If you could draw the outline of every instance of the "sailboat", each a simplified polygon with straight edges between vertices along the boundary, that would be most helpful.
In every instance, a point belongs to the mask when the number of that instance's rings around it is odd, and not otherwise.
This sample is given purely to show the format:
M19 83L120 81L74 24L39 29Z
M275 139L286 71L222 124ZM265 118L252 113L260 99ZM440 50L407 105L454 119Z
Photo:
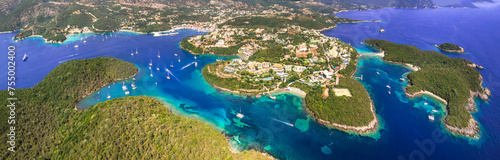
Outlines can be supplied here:
M172 69L174 67L173 62L173 60L170 66Z
M178 63L179 62L181 62L180 57L179 55Z
M150 58L150 62L149 65L152 66L153 64L152 65L152 60Z
M124 91L128 89L124 82L123 83L122 89L124 90Z
M245 116L241 113L241 106L240 107L240 112L238 114L237 112L237 117L241 119Z
M177 56L177 54L174 54L174 56Z
M424 105L428 105L428 102L427 104L426 99L423 100L425 100Z
M134 53L138 54L138 51L136 47L136 52Z
M196 55L195 54L194 59L197 59Z
M149 71L151 71L150 76L153 77L152 70Z
M170 79L169 73L167 73L167 79Z
M158 50L158 58L160 58L160 54Z
M22 60L22 61L26 61L28 57L27 54L24 54L24 56Z

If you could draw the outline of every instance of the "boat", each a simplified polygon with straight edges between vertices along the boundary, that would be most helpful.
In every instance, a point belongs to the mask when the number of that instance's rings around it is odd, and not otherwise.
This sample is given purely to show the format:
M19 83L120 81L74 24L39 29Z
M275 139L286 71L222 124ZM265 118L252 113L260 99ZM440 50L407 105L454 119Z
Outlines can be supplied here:
M379 32L381 33L385 32L385 29L380 29Z
M426 103L425 101L424 105L428 105L427 101Z
M400 78L398 79L402 82L406 81L402 78Z
M133 78L134 81L137 79Z
M107 98L108 99L110 99L112 97L108 95Z
M131 53L132 56L135 54Z
M77 48L80 46L76 45L73 47Z
M197 59L196 55L195 54L194 59Z
M149 65L152 66L153 64L152 65L152 60L150 58L150 62Z
M239 114L238 112L237 117L241 119L244 118L244 115L240 113Z
M174 67L173 62L173 60L170 66L172 69Z
M136 85L135 84L131 84L133 90L137 89Z
M152 71L151 70L150 76L153 77Z
M260 98L262 96L259 94L255 96L257 97L255 98Z
M433 114L430 114L428 117L429 119L433 121L435 119Z
M169 73L168 72L166 78L169 79L170 79Z
M86 40L84 40L83 43L86 43Z
M160 58L160 54L158 50L158 58Z
M391 88L390 85L386 85L387 88Z
M177 56L177 54L174 54L174 56Z
M157 85L157 82L155 82L155 85Z
M131 92L127 91L126 90L125 95L129 95L130 93Z
M380 74L377 70L376 73L378 76Z
M391 91L388 91L389 96L391 93Z
M439 112L437 110L433 109L432 112L437 113L435 112Z
M136 47L136 52L134 53L138 54L138 51Z
M128 89L124 82L123 83L122 89L124 90L127 90Z
M158 67L155 69L159 71L159 68Z
M149 67L150 71L152 69L150 65Z
M24 54L24 56L22 60L22 61L26 61L28 57L27 54Z
M245 116L241 113L241 106L240 107L240 112L238 114L237 112L237 117L241 119Z
M179 62L181 62L180 57L179 55L178 63Z

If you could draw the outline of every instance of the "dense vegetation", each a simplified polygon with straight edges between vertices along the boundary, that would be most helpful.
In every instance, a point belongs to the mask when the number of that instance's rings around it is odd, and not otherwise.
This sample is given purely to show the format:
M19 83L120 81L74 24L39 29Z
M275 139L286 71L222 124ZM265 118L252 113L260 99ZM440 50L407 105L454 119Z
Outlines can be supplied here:
M188 43L188 39L191 37L186 37L188 38L184 38L180 43L181 47L194 53L200 54L203 53L203 49L199 47L194 46L194 45L189 42Z
M214 73L217 67L218 66L222 64L227 62L223 61L219 61L219 62L212 63L205 66L202 70L202 72L203 76L208 83L224 88L229 89L235 91L239 89L259 89L263 87L260 85L256 85L256 86L249 83L240 81L236 78L223 78L219 77Z
M298 87L307 92L305 99L307 108L317 116L320 119L326 120L335 123L351 126L365 126L369 124L369 122L373 120L373 115L370 109L371 105L371 101L367 92L361 83L351 78L340 77L340 84L335 86L335 88L347 88L353 97L341 96L339 97L335 95L332 89L329 90L329 96L325 99L322 95L325 88L317 86L312 88L299 83L294 83L294 87Z
M72 159L92 159L96 157L106 159L232 159L267 159L263 155L255 151L245 151L244 153L234 154L227 148L228 144L223 134L206 124L195 119L182 117L174 114L162 104L153 98L145 97L126 97L112 100L100 103L72 118L71 124L65 126L66 131L62 143L60 157Z
M286 55L291 53L286 49L285 50L282 46L276 45L274 46L272 46L267 49L262 50L257 52L253 54L249 57L249 60L252 61L269 62L278 63L282 62L279 60Z
M238 49L246 43L239 43L239 44L224 48L225 47L215 47L211 48L211 50L214 54L215 55L223 55L221 56L236 55L238 53Z
M310 29L321 29L330 27L335 26L335 23L342 23L353 22L354 20L343 18L339 18L331 15L327 16L319 15L308 15L306 16L298 16L293 18L293 20L286 19L282 17L239 17L219 25L220 26L229 25L240 28L285 28L289 25L295 25Z
M406 63L421 67L421 70L409 74L408 77L410 85L406 89L407 92L411 94L420 91L429 91L448 101L448 115L446 118L446 123L452 126L462 128L467 127L468 122L471 117L470 113L466 110L465 106L470 95L469 91L482 91L480 76L479 72L473 68L467 65L472 63L468 60L457 58L452 58L435 51L422 51L415 46L403 45L397 44L383 40L376 40L373 39L365 41L365 44L373 46L385 52L384 60L395 62Z
M462 49L461 47L455 44L449 43L444 43L438 46L438 48L442 50L449 51L461 51Z
M173 114L157 101L146 97L123 98L97 104L86 111L75 111L74 107L76 102L90 93L115 80L129 78L137 72L137 68L132 64L112 58L94 58L94 59L70 61L62 64L49 73L46 78L35 87L16 90L16 96L20 99L16 103L16 152L4 151L0 153L0 159L81 159L131 159L142 158L149 159L153 158L162 159L199 159L203 158L214 159L245 157L251 159L262 157L262 155L254 152L239 154L231 154L228 150L224 137L211 127L193 119L180 117ZM6 135L10 126L6 123L0 123L0 134ZM0 113L8 116L10 110L6 107L0 107ZM6 149L9 144L1 142L0 147ZM0 121L7 122L7 116L0 116ZM7 91L3 90L0 95L7 98ZM0 141L7 142L7 136L1 136ZM6 106L7 101L0 101L0 105Z

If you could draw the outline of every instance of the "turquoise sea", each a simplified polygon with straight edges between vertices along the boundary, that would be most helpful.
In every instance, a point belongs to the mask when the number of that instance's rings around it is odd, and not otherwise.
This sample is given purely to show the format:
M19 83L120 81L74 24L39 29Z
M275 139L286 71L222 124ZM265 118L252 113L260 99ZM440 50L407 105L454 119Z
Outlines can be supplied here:
M479 9L459 9L441 8L430 10L387 9L366 11L354 11L340 13L336 16L364 20L382 20L382 22L371 22L351 24L339 24L337 28L322 32L326 35L338 38L355 46L362 55L359 62L357 76L363 75L362 83L369 92L382 125L379 131L369 136L358 136L322 126L313 120L305 110L303 98L287 93L277 94L276 102L267 97L257 98L220 92L208 85L201 75L202 67L219 59L234 58L205 55L195 57L179 47L179 42L185 37L204 33L186 29L173 36L155 37L150 35L122 32L103 34L81 34L72 36L62 44L45 44L41 38L31 38L18 42L10 40L16 33L0 34L0 47L2 52L7 52L7 46L14 45L18 54L17 77L18 88L26 88L34 86L58 65L68 60L98 57L113 57L133 63L139 68L139 73L134 80L120 81L105 87L77 104L80 109L85 109L99 102L118 97L144 95L155 97L160 100L175 113L200 120L231 136L230 144L238 150L253 149L264 151L280 159L496 159L500 158L500 124L497 117L500 117L499 98L500 84L497 80L500 76L499 68L496 62L500 59L497 47L500 40L500 7L498 2L479 4ZM418 46L421 49L439 51L432 45L450 41L463 47L469 54L463 55L445 54L470 60L487 68L480 71L484 79L484 86L491 89L493 96L489 102L477 100L479 111L473 115L481 125L481 136L478 140L455 136L444 129L441 122L445 115L443 105L427 96L411 99L405 96L403 89L407 84L398 80L411 71L403 66L386 63L379 57L372 55L375 51L360 42L369 38L385 39L393 42ZM434 109L438 110L435 121L431 121L426 117ZM0 72L0 83L6 84L6 72ZM1 70L7 71L6 58L2 58ZM126 85L131 94L125 95L122 85ZM235 116L239 111L246 116L240 120ZM29 60L21 62L23 54L29 54ZM393 94L388 95L386 85L390 84ZM385 28L385 33L378 33L379 28ZM132 91L132 82L139 88ZM1 85L0 89L7 89L6 85ZM152 70L148 69L152 61ZM170 80L165 77L170 73Z

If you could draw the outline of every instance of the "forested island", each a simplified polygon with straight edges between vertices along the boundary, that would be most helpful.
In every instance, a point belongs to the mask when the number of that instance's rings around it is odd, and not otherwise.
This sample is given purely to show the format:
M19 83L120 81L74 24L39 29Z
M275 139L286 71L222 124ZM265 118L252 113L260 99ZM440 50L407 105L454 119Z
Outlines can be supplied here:
M455 133L471 137L477 137L479 130L478 123L475 121L470 112L476 111L474 97L479 97L484 100L488 100L489 90L485 89L481 86L482 78L478 71L471 67L473 63L467 60L459 58L452 58L438 52L432 51L423 51L414 46L397 44L383 40L370 39L365 41L365 44L375 47L381 51L385 52L383 59L390 62L408 64L416 66L417 70L408 74L409 85L405 90L407 95L411 97L419 95L425 91L429 92L444 99L447 103L447 115L444 120L446 128Z
M434 45L438 48L443 51L453 53L465 53L463 48L455 44L449 43L444 43L442 44L438 45L440 46Z
M37 85L31 88L16 90L17 99L16 104L16 153L8 151L0 152L0 159L139 159L143 158L162 159L269 159L270 157L253 150L240 153L232 153L223 134L206 124L197 120L176 115L155 99L146 97L133 97L121 98L99 103L84 111L75 110L76 102L113 81L127 79L135 75L139 71L133 64L113 58L95 58L83 60L74 60L63 63L52 71ZM5 135L10 131L8 123L0 123L0 134ZM0 114L9 115L10 110L6 107L0 107ZM9 98L7 90L1 90L0 96ZM9 143L1 143L0 147L5 148L11 147ZM8 136L1 136L0 141L7 142ZM7 122L7 116L0 116L0 121ZM0 105L6 106L9 101L0 101Z

